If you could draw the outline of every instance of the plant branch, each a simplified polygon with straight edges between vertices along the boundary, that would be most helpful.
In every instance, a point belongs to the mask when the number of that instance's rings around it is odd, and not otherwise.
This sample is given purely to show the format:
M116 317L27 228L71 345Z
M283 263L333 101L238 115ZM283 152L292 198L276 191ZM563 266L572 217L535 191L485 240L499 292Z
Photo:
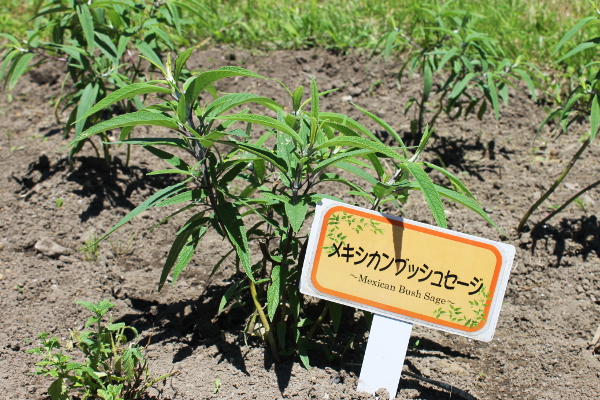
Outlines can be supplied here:
M517 228L517 233L521 233L527 221L533 212L554 192L570 171L583 152L591 143L591 138L588 138L582 145L578 151L573 157L565 169L562 173L556 180L552 186L544 194L540 199L533 204L523 217L520 222Z
M567 200L562 206L555 210L540 221L532 228L531 232L535 231L549 220L559 213L580 196L584 193L592 189L600 184L600 179L580 191Z
M252 298L262 323L265 328L265 332L269 342L272 354L276 362L280 362L279 355L277 351L277 347L272 333L270 325L266 316L259 302L255 283L250 279L250 289Z

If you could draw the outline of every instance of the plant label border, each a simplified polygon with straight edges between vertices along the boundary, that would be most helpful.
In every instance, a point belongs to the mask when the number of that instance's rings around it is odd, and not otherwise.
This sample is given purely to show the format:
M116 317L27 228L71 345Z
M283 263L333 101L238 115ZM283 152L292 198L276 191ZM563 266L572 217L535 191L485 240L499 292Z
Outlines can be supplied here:
M487 342L493 338L516 251L514 246L504 243L490 240L394 216L323 198L318 204L315 211L315 216L311 229L300 282L300 291L304 294L368 311L394 319L425 326L447 332ZM396 306L371 301L362 297L356 293L346 293L335 290L331 290L321 285L316 279L323 244L327 230L323 229L326 224L326 219L337 210L360 216L367 215L378 221L384 221L389 224L454 241L489 250L496 256L496 263L493 273L493 279L489 289L491 300L486 309L486 321L484 325L475 329L456 327L457 324L418 315L413 312L401 309Z

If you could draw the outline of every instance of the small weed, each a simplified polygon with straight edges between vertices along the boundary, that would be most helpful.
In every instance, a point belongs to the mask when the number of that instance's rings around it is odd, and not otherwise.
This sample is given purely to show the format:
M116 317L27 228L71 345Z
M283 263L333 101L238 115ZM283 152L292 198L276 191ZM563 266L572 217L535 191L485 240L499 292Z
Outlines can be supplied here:
M52 400L65 400L70 398L71 393L76 392L81 399L98 398L109 400L137 399L156 383L176 373L169 373L153 379L150 375L148 365L148 358L137 344L127 343L125 332L132 332L137 339L138 334L137 330L122 323L113 323L111 318L106 324L103 319L108 310L114 306L106 299L95 304L90 302L80 301L75 302L89 309L93 314L88 320L84 328L93 326L94 330L86 330L82 332L75 330L70 332L72 341L65 344L64 348L67 352L79 350L83 355L83 363L71 361L79 358L64 354L60 341L55 337L50 338L48 333L39 333L40 346L26 352L44 356L43 360L37 363L35 375L47 375L56 378L47 390Z
M57 198L55 203L56 207L56 208L60 208L63 204L63 199L61 198Z
M84 260L89 262L98 260L98 248L99 250L98 239L94 233L90 232L89 238L85 242L84 246L81 246L80 250L83 254Z
M136 235L132 234L128 242L125 242L122 240L120 238L118 244L116 244L111 240L109 240L111 247L113 253L116 258L120 257L129 253L134 240Z
M213 394L217 394L220 390L221 382L220 378L217 378L214 383Z
M24 291L23 287L17 284L15 284L14 289L18 291L20 292L18 293L23 293Z

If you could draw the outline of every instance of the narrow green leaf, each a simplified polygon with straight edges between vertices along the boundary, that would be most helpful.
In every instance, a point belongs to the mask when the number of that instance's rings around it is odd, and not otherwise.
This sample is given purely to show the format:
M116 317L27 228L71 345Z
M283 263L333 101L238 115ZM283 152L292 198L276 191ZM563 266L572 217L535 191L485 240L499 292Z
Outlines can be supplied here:
M104 239L119 228L144 211L157 204L164 199L173 195L187 188L187 183L193 178L189 178L182 182L168 187L157 192L142 203L124 217L116 224L104 235L95 242L97 243Z
M269 151L263 147L254 145L249 143L244 143L233 141L217 141L219 143L231 146L239 149L244 150L257 156L267 161L282 172L287 173L288 169L285 160Z
M526 83L530 91L533 101L537 101L537 97L535 87L535 85L529 74L525 71L521 69L514 69L513 71L519 75Z
M429 177L418 164L408 162L402 165L404 167L408 170L415 179L417 183L421 188L428 205L438 226L443 228L447 228L447 224L443 204L437 191L436 190L435 186Z
M135 83L115 91L101 100L87 112L81 116L79 116L76 122L82 119L86 118L107 107L122 100L131 98L138 95L153 93L171 94L171 89L158 86L153 84L143 83Z
M428 100L431 90L433 81L432 80L432 70L429 61L425 58L424 65L425 63L424 70L424 79L423 94L423 98L426 102Z
M464 91L468 84L475 75L474 73L469 73L459 82L455 85L452 91L448 97L450 98L448 99L455 99L459 97Z
M77 106L77 110L75 128L75 133L74 137L76 141L82 132L86 122L86 118L81 117L88 112L92 107L96 100L98 93L99 89L99 85L93 83L89 83L84 89L81 95L80 100Z
M589 41L580 44L570 51L564 56L559 59L554 63L558 63L576 54L586 50L597 46L600 42L600 38L596 38Z
M8 84L9 90L13 90L16 84L19 79L27 70L30 62L36 54L30 53L26 53L19 57L13 62L5 79L8 80L10 76L9 86Z
M186 172L190 172L191 168L186 162L182 160L178 157L172 154L152 146L142 146L147 150L176 168Z
M598 101L598 96L597 94L593 96L590 118L591 124L591 132L590 141L593 141L597 134L600 123L600 107Z
M148 145L164 145L176 147L183 149L187 149L188 147L186 141L182 139L178 138L135 138L115 142L111 142L111 144L118 144L141 145L141 146Z
M364 156L368 154L373 154L373 151L368 149L359 149L361 150L356 150L337 153L335 156L326 159L320 162L313 167L313 173L317 173L326 168L330 166L335 166L336 163L340 161L346 160L349 158L360 156Z
M231 243L236 248L236 252L248 277L253 281L255 281L251 267L252 267L245 227L238 209L232 204L223 200L217 202L217 212L224 226Z
M151 45L143 41L136 41L135 46L141 53L144 57L158 68L165 75L167 75L165 69L164 65L161 59L158 55L154 50Z
M398 142L401 147L406 147L403 141L395 130L386 122L377 116L368 111L353 103L351 104L357 108L366 115L382 127ZM409 157L408 156L406 149L403 149L405 157Z
M488 74L488 88L490 96L490 98L494 111L496 119L499 119L499 102L497 90L492 74Z
M95 45L94 32L94 24L93 19L88 6L86 3L80 3L76 6L76 10L79 21L83 30L84 34L87 44L89 54L92 55L94 52Z
M342 315L343 307L341 304L333 302L328 302L329 311L332 321L333 325L333 329L336 334L338 333Z
M193 190L187 191L166 199L155 205L155 207L161 207L188 202L196 202L206 197L201 189L195 189Z
M236 282L235 282L229 286L229 287L226 291L221 300L219 306L217 313L217 315L220 315L224 309L227 304L234 295L239 287L243 284L244 280L240 280Z
M175 66L173 74L174 81L178 83L180 75L187 61L191 55L194 50L199 46L194 46L196 47L191 47L187 49L178 55L175 61Z
M474 200L477 201L471 191L454 175L449 171L434 164L426 162L423 162L424 165L440 172L448 178L454 186L459 188L462 193L470 197Z
M169 116L164 114L145 111L138 111L132 113L116 116L109 120L101 122L91 127L82 133L79 138L75 139L60 150L71 146L79 141L83 140L98 133L104 132L108 130L129 126L137 126L141 125L160 126L166 127L174 130L178 130L178 122Z
M265 79L264 77L242 68L230 66L226 66L214 71L210 71L204 72L186 82L187 85L184 85L185 95L189 104L194 104L200 94L215 82L226 77L241 76Z
M267 309L268 315L270 320L273 321L276 312L279 306L280 300L280 292L281 286L280 277L281 265L275 265L271 272L271 284L267 291Z
M313 117L315 121L318 121L319 115L319 99L316 81L314 76L311 76L311 113L312 119Z
M310 363L308 355L306 350L304 347L300 347L298 351L301 362L306 369L309 370L310 368Z
M256 124L275 129L288 135L293 138L296 143L302 143L300 136L291 128L286 124L275 119L267 116L251 114L234 114L232 115L213 117L212 119L219 118L217 119L236 121L246 122Z
M561 39L554 49L552 54L555 55L566 42L578 31L583 27L594 20L598 18L595 16L591 16L582 19L568 31Z
M205 118L217 117L230 109L250 102L258 104L277 112L283 108L275 101L269 98L247 93L232 93L219 98L206 107L206 111L204 114Z
M194 254L195 250L199 243L202 237L208 229L205 226L200 229L193 232L186 243L181 251L173 268L173 272L172 276L173 278L172 285L174 285L177 279L183 270L190 262Z
M381 153L390 158L400 161L406 161L406 159L402 157L385 145L379 141L374 141L361 137L338 136L323 143L315 147L315 151L323 148L340 147L346 146L372 150L376 152Z
M195 219L194 221L190 223L187 228L179 233L173 243L169 252L163 268L159 282L158 290L160 291L164 285L165 282L174 265L180 257L182 251L188 242L189 237L200 229L201 225L206 224L210 218L206 217L196 219L194 215L191 219ZM192 256L186 253L184 257L190 257Z

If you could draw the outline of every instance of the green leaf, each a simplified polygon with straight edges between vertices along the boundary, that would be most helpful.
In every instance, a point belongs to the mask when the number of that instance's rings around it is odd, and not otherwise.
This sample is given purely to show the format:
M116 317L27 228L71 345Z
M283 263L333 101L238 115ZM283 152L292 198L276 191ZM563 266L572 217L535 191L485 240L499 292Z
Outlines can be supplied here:
M203 227L199 230L194 231L181 251L173 268L173 278L172 285L174 285L178 277L191 260L194 254L195 250L199 243L203 235L207 232L207 227Z
M285 202L284 205L287 216L294 231L296 233L299 231L303 224L308 210L308 204L300 203L293 205L289 202Z
M280 298L280 294L281 286L280 277L281 265L276 265L272 268L271 275L271 284L267 291L267 308L269 319L273 321L276 312L279 306Z
M306 350L304 347L300 347L298 351L301 362L306 369L309 370L310 368L310 363L308 355Z
M526 83L527 84L531 94L533 101L537 101L537 97L535 87L535 85L529 74L525 71L521 69L514 69L513 71L519 75Z
M400 161L406 161L406 159L402 157L385 145L378 141L374 141L361 137L338 136L323 143L315 147L315 150L326 148L346 146L372 150L376 152L381 153L390 158Z
M493 221L481 207L479 203L471 198L464 195L460 193L442 186L438 185L434 185L437 192L442 196L448 199L458 203L470 209L486 220L489 224L499 231L501 234L506 235ZM415 190L423 190L416 182L411 182L411 186L410 189Z
M178 138L135 138L115 142L111 142L111 144L120 144L139 145L143 146L154 145L164 145L176 147L183 149L188 149L186 141L182 139Z
M153 84L143 83L135 83L117 90L113 92L100 101L92 108L87 112L81 116L79 116L76 122L82 119L86 118L107 107L122 100L131 98L138 95L153 93L171 94L171 89L158 86Z
M492 74L488 74L488 87L490 98L495 114L496 119L499 119L499 102L497 90L496 86L493 79L493 75Z
M264 77L242 68L230 66L226 66L214 71L210 71L204 72L186 82L187 85L184 86L186 98L189 104L194 104L200 94L215 82L226 77L241 76L265 79Z
M74 137L76 141L82 132L86 122L86 118L81 117L85 114L91 109L97 97L99 89L99 85L91 83L89 83L84 89L81 95L79 103L77 106L77 110L75 128L75 133Z
M459 188L462 192L464 194L470 197L476 201L475 197L467 187L454 175L446 169L440 167L432 163L424 162L423 164L426 166L436 170L440 172L448 178L454 186Z
M561 39L554 49L552 54L555 55L562 46L578 31L583 27L589 23L597 18L596 16L591 16L582 19L568 31Z
M189 181L194 178L189 178L182 182L168 187L159 191L147 199L124 217L105 234L95 242L97 243L101 241L126 223L128 222L139 214L158 203L164 199L173 195L186 188Z
M216 315L220 315L225 307L229 301L233 296L237 290L239 286L243 284L244 280L237 280L239 281L235 282L231 285L229 287L224 294L220 302L219 307Z
M178 82L181 73L187 61L191 55L194 50L198 48L198 46L196 46L187 49L178 55L175 61L175 66L173 76L175 82Z
M320 112L319 116L321 120L331 121L337 123L341 125L349 128L354 131L362 134L366 136L375 141L379 141L379 139L370 131L365 127L353 119L342 114L326 112Z
M362 178L366 181L374 185L378 183L378 180L372 176L362 169L346 161L342 161L337 163L336 164L336 168L337 167L352 173Z
M273 118L266 116L251 114L232 114L234 115L220 116L217 119L236 121L246 122L256 124L275 129L288 135L293 138L296 143L302 143L300 136L291 128L288 125Z
M314 76L311 76L311 113L312 119L313 117L315 121L318 121L319 115L319 99L316 81Z
M244 150L257 156L271 163L274 167L278 168L282 172L286 173L288 169L285 160L269 151L263 147L254 145L249 143L244 143L233 141L218 141L219 143L231 146L239 149Z
M432 85L432 72L430 64L428 60L427 59L423 62L425 63L424 70L424 78L423 97L424 101L427 101L429 97L431 91Z
M60 377L53 382L48 389L48 393L52 400L67 400L69 399L67 387L64 384L64 378Z
M467 86L468 84L475 75L474 73L469 73L459 82L455 85L452 91L448 97L450 98L448 99L455 99L459 97L463 92Z
M398 134L390 125L380 118L368 111L353 103L351 104L357 108L366 115L381 126L398 142L401 147L406 147L403 141ZM408 156L406 149L403 149L405 158Z
M162 201L154 206L157 207L161 207L188 202L196 202L206 197L205 196L202 190L198 189L194 189L181 193L169 198Z
M235 248L237 254L248 277L253 281L255 281L251 267L252 267L245 227L238 209L231 203L227 202L223 199L217 202L217 212L224 226L230 241Z
M93 55L95 46L94 31L94 24L93 19L88 6L86 3L79 3L76 8L77 15L82 28L87 43L89 55Z
M60 149L59 151L71 146L80 141L88 138L98 133L104 132L108 130L129 126L137 126L141 125L160 126L166 127L175 130L179 128L177 121L170 116L159 113L144 111L139 111L131 113L117 116L107 121L101 122L91 127L82 133L79 138L75 139L66 146Z
M201 227L209 221L209 217L202 217L198 218L198 215L204 215L202 213L192 216L184 226L185 228L179 232L171 247L164 265L159 282L158 290L160 291L173 267L180 257L181 252L188 243L188 240L193 233L198 231ZM188 256L191 258L190 254L184 253L182 261L184 261ZM184 264L181 268L185 266Z
M136 41L135 46L141 53L144 57L162 71L164 76L166 74L165 68L161 59L151 46L147 43L143 41Z
M329 310L333 325L333 329L336 334L338 333L342 315L343 307L341 304L333 302L328 302Z
M17 59L13 63L8 73L7 72L6 81L10 76L9 86L8 84L9 90L13 90L16 84L19 79L27 70L29 63L33 58L36 55L32 53L26 53L21 56L17 56Z
M580 44L570 51L564 56L559 59L554 63L558 63L576 54L586 50L597 46L600 42L600 38L595 38L593 39Z
M283 108L275 101L269 98L247 93L232 93L219 98L209 105L206 112L204 113L204 117L214 118L219 116L225 112L237 106L252 102L263 106L277 112Z
M437 191L436 190L435 186L429 177L419 165L409 162L407 162L401 166L406 168L415 179L417 184L421 187L423 194L428 205L438 226L443 228L447 228L447 224L443 204Z
M594 95L592 102L590 117L591 125L591 131L590 142L593 141L597 134L600 123L600 109L598 101L598 95Z
M172 154L152 146L142 146L147 150L176 168L184 171L188 172L192 169L186 162L182 160L178 157Z
M359 156L364 156L368 154L373 154L373 151L368 149L362 149L358 150L349 151L338 153L334 156L326 159L322 161L315 165L313 169L313 173L317 173L326 168L330 166L333 166L340 161L347 160L347 159Z

